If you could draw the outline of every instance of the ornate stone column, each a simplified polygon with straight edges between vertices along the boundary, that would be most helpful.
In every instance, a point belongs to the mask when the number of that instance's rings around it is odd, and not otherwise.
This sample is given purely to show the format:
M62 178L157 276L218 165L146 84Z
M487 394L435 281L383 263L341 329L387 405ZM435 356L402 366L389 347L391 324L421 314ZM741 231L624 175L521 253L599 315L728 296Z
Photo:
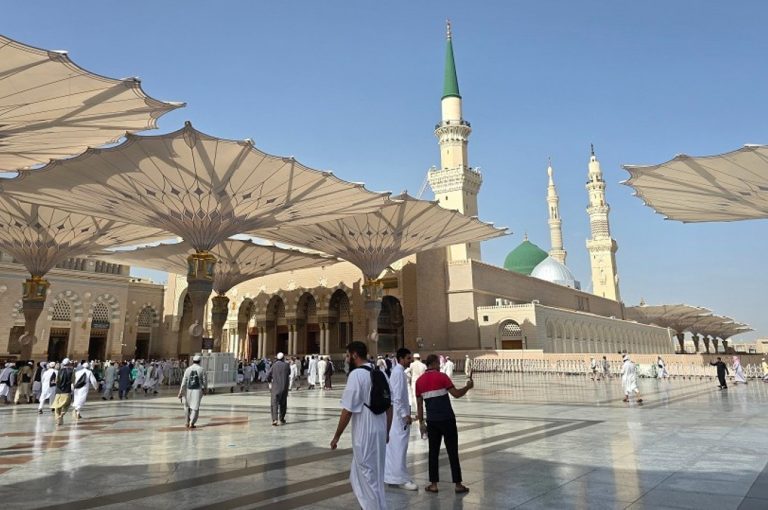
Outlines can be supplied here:
M703 339L704 344L706 351L707 355L708 354L710 353L710 337L708 336L704 336Z
M678 341L680 349L680 354L685 354L684 341L685 336L684 333L677 333L676 337Z
M698 353L699 351L700 335L699 335L695 333L691 335L693 336L692 337L695 348L695 352Z
M192 305L192 312L193 324L189 327L190 343L190 352L196 352L202 350L202 338L204 330L204 309L212 291L216 258L210 253L206 251L200 251L190 255L187 259L188 265L187 281L188 285L187 289Z
M286 355L296 355L297 333L296 329L297 325L294 323L289 323L288 328L289 326L289 333L287 351Z
M212 298L212 310L211 314L214 343L214 351L220 352L222 347L222 342L223 328L227 321L229 305L229 298L224 295L218 295Z
M31 358L33 345L37 342L36 331L36 325L44 307L50 283L42 277L33 275L32 277L27 279L23 284L22 310L25 320L25 333L21 336L19 340L21 344L21 360L27 360Z
M714 353L718 353L718 345L719 339L713 336L712 341L714 348Z
M383 285L381 281L376 279L367 279L363 286L364 303L366 318L366 328L365 337L369 353L374 356L378 354L378 349L377 345L378 339L378 321L380 312L382 307L383 289Z

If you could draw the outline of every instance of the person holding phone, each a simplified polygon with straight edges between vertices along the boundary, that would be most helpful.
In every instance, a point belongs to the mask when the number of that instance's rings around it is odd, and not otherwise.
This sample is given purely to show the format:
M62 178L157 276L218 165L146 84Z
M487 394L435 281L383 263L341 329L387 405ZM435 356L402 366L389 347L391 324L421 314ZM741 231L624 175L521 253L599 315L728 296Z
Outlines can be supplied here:
M433 493L438 493L439 471L438 461L441 445L444 438L451 468L452 480L455 485L455 493L460 494L469 492L469 488L463 485L458 453L458 435L455 415L452 409L449 394L455 398L462 398L474 385L470 372L466 385L460 389L455 388L450 378L445 374L440 372L440 364L439 357L431 353L426 360L427 371L417 380L415 390L417 401L417 415L422 433L426 430L429 448L429 470L430 484L424 490ZM424 418L424 409L425 405L427 413L426 425Z
M391 370L389 379L391 398L393 410L393 417L389 435L390 439L386 447L385 470L385 484L393 485L405 490L417 490L418 486L413 482L408 472L406 464L410 429L412 421L407 379L405 371L411 364L413 358L410 350L406 348L399 348L396 353L396 362Z

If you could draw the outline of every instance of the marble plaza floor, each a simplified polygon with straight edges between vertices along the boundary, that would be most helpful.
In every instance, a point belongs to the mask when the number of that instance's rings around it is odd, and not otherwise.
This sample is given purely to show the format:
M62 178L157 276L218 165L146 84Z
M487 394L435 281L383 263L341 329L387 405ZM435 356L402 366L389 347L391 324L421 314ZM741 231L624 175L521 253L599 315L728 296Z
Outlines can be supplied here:
M623 508L768 509L768 385L758 381L719 392L711 380L640 380L645 399L643 406L623 404L618 380L595 383L584 377L507 374L476 374L476 389L453 404L459 421L460 453L464 480L472 492L461 497L453 494L447 458L442 457L440 494L424 493L427 482L427 444L413 430L409 455L410 470L420 489L417 493L387 488L388 500L392 509ZM156 397L104 402L93 393L78 424L68 415L64 426L56 428L48 411L40 417L32 406L0 406L0 509L41 508L49 509L280 508L358 509L347 480L351 455L349 430L335 452L328 447L337 422L343 377L339 377L334 391L298 391L289 397L288 425L272 428L266 390L205 396L198 430L183 427L183 410L171 389Z

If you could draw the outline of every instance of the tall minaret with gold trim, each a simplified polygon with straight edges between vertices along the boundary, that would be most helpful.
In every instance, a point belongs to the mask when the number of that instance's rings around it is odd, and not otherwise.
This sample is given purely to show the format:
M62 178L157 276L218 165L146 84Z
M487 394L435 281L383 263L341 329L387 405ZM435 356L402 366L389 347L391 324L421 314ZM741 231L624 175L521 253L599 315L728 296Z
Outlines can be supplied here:
M600 164L595 155L594 146L592 146L590 159L588 167L588 180L586 186L588 192L589 202L587 209L590 221L591 237L586 243L590 258L593 288L593 294L620 302L619 283L615 254L618 250L618 246L615 240L611 238L608 216L610 209L605 197L605 182L601 171Z
M435 129L435 134L439 142L441 157L441 167L431 169L428 174L428 181L437 201L442 207L458 211L468 216L478 216L477 197L483 179L478 169L469 167L467 147L471 128L470 123L462 118L462 99L459 89L453 51L451 25L449 20L446 25L447 46L445 64L444 87L441 101L442 119ZM450 260L481 259L480 242L451 245L448 250Z
M548 186L547 193L548 213L549 217L548 221L550 232L551 248L549 252L550 256L565 265L567 253L564 249L562 231L562 222L559 212L559 199L554 182L551 158L548 163L547 174L548 172Z

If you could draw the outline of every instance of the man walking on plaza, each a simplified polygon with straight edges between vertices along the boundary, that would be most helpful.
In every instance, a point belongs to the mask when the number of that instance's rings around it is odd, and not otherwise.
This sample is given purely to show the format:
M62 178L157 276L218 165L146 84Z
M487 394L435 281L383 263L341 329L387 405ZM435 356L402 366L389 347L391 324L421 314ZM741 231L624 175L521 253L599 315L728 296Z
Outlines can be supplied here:
M118 381L119 399L122 400L126 398L129 390L131 386L131 372L132 368L127 361L123 361L118 371Z
M350 480L354 494L363 510L383 510L387 508L384 486L386 447L388 440L388 431L392 422L392 408L390 404L384 411L378 407L386 397L383 392L389 393L385 374L380 371L376 371L373 365L367 361L367 346L358 340L347 345L347 354L351 368L341 402L342 409L336 432L331 442L331 449L336 450L340 438L348 424L352 422L352 445L353 457L350 472ZM378 378L377 393L372 395L374 377Z
M417 415L422 433L427 431L429 447L429 472L430 484L424 490L434 493L438 493L439 471L438 461L441 445L444 437L451 469L452 480L455 485L455 494L470 492L468 488L462 484L462 477L458 453L458 435L455 415L452 409L449 394L456 398L462 398L473 386L473 381L470 377L462 389L456 389L450 378L440 371L440 362L438 356L430 353L426 361L427 370L416 382ZM425 405L427 418L425 426L424 413Z
M410 383L409 388L410 392L409 396L411 407L416 407L416 398L415 389L417 380L424 374L427 368L425 364L421 362L419 353L415 353L413 356L413 361L409 368L406 371L406 375L410 377Z
M637 368L634 362L633 363L626 353L623 357L623 364L621 372L622 380L622 384L625 395L623 402L629 402L629 399L632 394L636 395L638 404L644 402L640 397L640 393L637 384Z
M393 413L392 423L389 433L389 441L386 448L385 475L384 479L386 484L395 485L406 490L417 490L418 486L412 481L407 469L406 460L410 430L412 421L408 387L405 371L410 365L412 361L411 352L405 348L400 348L396 353L396 363L392 369L389 380Z
M308 389L314 389L316 384L318 384L318 361L314 355L312 355L308 363Z
M46 369L41 376L41 395L39 399L38 414L43 414L43 404L47 401L49 405L52 405L56 394L56 382L57 372L54 362L49 362Z
M110 361L108 365L105 370L104 383L102 398L104 400L112 400L113 398L114 383L117 375L117 369L114 361Z
M82 419L81 412L80 412L86 402L90 385L94 390L98 390L98 383L90 368L89 364L85 363L79 371L75 374L73 388L73 399L74 415L76 419Z
M320 356L317 365L317 371L318 375L317 379L317 383L320 389L325 389L325 381L327 366L328 364L324 356Z
M19 404L21 400L23 403L31 403L31 388L33 373L33 369L34 361L29 361L19 370L17 375L18 387L14 399L14 403Z
M205 370L200 366L201 354L195 354L192 359L192 363L184 372L178 396L179 400L184 397L186 420L185 426L188 428L196 428L196 422L198 418L202 397L207 390L207 375Z
M727 367L720 357L717 357L717 362L710 362L710 365L715 366L717 370L717 375L719 383L719 390L727 389L726 376L728 373Z
M267 378L271 385L271 406L272 426L278 426L278 417L282 425L286 423L285 417L287 408L287 400L289 389L290 367L284 360L284 353L278 352L276 361L272 365Z
M70 406L74 371L72 367L69 358L64 358L61 363L61 367L58 372L56 380L56 395L52 405L57 425L63 425L63 418Z
M6 363L3 370L0 373L0 397L3 397L4 403L9 404L9 399L11 394L10 391L13 386L15 382L15 373L13 369L13 363Z

